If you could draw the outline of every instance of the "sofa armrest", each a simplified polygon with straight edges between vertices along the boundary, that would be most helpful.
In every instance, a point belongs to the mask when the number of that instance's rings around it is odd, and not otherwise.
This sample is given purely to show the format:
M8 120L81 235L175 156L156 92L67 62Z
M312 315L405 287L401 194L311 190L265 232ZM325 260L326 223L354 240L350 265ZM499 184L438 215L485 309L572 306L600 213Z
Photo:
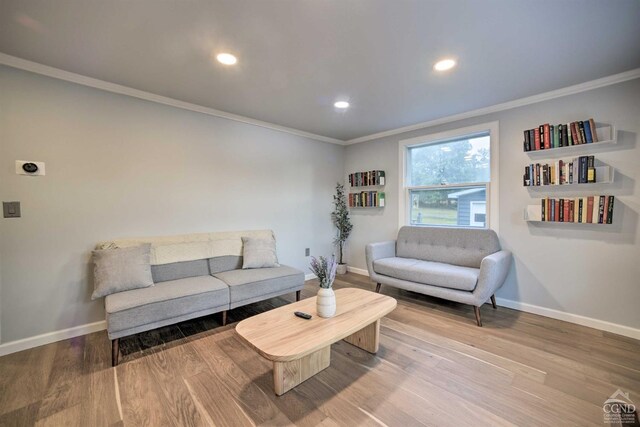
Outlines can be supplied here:
M477 287L473 292L477 306L484 304L503 284L506 278L510 268L512 260L512 255L510 251L502 250L485 257L481 262L481 264Z
M396 256L396 241L387 241L381 242L367 244L365 252L366 256L367 267L370 277L374 276L373 266L373 262L378 259L394 257Z

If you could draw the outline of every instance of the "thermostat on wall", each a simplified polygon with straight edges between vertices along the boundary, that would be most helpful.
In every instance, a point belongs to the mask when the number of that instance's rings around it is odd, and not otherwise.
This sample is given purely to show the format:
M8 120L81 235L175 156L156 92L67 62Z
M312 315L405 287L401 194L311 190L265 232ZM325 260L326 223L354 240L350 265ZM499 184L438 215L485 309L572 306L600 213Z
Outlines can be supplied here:
M28 161L24 161L18 160L16 162L16 174L37 176L41 176L45 175L45 162Z

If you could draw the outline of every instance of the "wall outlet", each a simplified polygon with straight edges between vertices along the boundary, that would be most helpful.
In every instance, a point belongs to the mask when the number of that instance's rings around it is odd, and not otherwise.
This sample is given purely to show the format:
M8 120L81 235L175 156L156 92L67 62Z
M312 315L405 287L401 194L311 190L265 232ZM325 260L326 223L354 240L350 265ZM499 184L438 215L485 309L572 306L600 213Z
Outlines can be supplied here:
M310 256L310 248L305 248L305 256Z
M16 174L22 175L41 176L45 176L45 164L44 162L16 160L15 165L16 163ZM34 172L30 172L33 168L34 164L36 169ZM27 165L25 168L25 164Z
M13 202L3 202L3 214L4 218L17 218L21 217L21 212L20 203L19 201L15 201Z

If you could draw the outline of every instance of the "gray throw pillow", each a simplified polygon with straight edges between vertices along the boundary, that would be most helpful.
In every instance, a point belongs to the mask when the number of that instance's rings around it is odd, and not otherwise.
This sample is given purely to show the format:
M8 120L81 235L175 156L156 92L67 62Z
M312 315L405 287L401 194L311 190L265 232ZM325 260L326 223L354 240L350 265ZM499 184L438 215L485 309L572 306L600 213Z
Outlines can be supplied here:
M153 282L150 264L150 244L146 244L139 246L123 248L93 250L94 278L94 291L91 299L95 299L115 293L129 290L153 286Z
M270 239L258 238L242 237L243 247L243 269L274 267L279 267L276 251L276 244L275 239L271 238Z

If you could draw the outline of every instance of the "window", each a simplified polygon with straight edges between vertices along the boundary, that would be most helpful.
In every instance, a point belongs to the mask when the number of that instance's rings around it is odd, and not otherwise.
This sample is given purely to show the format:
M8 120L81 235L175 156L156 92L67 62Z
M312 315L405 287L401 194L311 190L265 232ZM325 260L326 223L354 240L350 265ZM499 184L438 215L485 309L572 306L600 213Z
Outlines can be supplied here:
M400 142L401 166L404 178L401 184L400 211L400 225L420 225L473 228L497 228L497 215L493 222L490 214L492 205L497 212L497 194L492 194L491 185L497 183L497 148L497 122L485 125L462 129L456 131L405 140Z

